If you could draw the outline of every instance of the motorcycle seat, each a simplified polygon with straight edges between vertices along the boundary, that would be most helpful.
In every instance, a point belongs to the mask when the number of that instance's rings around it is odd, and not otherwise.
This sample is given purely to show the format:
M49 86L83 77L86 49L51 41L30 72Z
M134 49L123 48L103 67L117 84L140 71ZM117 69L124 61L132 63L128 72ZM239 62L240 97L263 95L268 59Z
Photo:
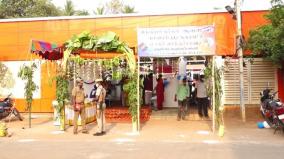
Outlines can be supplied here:
M284 114L284 107L278 107L275 109L277 114L278 115Z

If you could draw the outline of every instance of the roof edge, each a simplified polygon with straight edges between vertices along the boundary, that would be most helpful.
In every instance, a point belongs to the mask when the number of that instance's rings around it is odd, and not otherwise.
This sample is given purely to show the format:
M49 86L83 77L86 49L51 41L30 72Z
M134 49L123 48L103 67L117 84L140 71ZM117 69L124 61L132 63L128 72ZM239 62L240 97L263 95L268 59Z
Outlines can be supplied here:
M115 18L130 17L134 17L153 16L161 16L180 15L201 14L211 14L209 13L215 14L222 13L226 13L226 11L213 11L209 12L199 12L189 13L183 12L177 13L179 12L172 13L168 13L164 14L158 13L138 14L140 13L122 14L103 15L79 16L67 16L49 17L41 17L27 18L23 18L5 19L0 19L0 23L13 22L21 22L40 21L59 20L71 20L88 19L92 19L111 18ZM253 12L268 11L268 9L265 9L261 10L244 10L241 12Z

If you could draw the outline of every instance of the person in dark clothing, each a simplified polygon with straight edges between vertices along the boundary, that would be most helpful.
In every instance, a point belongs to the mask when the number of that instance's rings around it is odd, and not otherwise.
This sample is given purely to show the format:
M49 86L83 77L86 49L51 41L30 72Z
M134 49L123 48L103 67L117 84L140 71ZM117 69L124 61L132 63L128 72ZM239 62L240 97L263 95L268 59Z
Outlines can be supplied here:
M124 92L123 87L126 83L128 78L127 76L123 76L119 83L119 84L121 87L121 102L122 106L126 106L126 92Z
M97 88L95 84L94 87L91 91L89 97L89 98L93 99L94 97L95 99L96 93Z
M157 85L155 89L156 89L157 99L157 106L158 110L162 110L163 109L164 93L164 86L162 76L160 73L159 76L157 80Z
M153 87L153 75L151 72L144 81L145 98L145 105L150 105L151 97L152 97Z

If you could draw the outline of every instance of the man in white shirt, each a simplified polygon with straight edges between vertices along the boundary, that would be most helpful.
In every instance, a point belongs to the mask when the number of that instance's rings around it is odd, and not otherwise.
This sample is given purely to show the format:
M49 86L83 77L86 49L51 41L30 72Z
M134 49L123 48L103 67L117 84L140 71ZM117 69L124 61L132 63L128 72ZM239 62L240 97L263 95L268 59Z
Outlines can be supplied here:
M200 117L201 117L205 116L206 118L210 117L208 115L208 98L207 93L206 84L204 80L204 75L200 75L199 79L196 83L197 94L198 106L198 113Z

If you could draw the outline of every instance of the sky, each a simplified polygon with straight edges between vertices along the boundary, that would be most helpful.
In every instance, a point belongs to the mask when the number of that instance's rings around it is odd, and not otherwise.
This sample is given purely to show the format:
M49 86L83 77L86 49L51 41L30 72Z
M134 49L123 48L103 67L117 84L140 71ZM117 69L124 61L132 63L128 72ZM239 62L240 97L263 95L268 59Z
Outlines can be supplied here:
M145 14L160 13L158 14L169 13L187 13L210 12L221 12L225 11L224 6L229 5L233 6L234 0L123 0L124 4L130 5L135 7L135 9L138 13ZM265 10L271 8L270 0L243 0L241 10ZM88 10L92 14L95 9L110 0L72 0L74 4L76 9L83 9ZM63 8L66 0L51 0L55 5Z

